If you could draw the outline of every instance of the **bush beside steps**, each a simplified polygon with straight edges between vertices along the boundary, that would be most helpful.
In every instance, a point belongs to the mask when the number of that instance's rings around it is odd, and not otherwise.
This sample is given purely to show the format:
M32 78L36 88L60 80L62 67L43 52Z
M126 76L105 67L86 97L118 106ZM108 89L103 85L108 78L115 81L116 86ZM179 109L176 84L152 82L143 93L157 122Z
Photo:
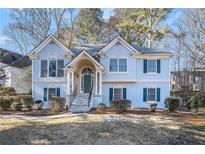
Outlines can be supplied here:
M122 112L127 110L127 109L131 107L131 101L129 100L123 99L119 99L121 100L112 100L110 103L110 107L114 109L119 113L123 113Z
M61 97L53 96L51 99L51 110L54 112L59 112L64 110L65 106L65 98Z

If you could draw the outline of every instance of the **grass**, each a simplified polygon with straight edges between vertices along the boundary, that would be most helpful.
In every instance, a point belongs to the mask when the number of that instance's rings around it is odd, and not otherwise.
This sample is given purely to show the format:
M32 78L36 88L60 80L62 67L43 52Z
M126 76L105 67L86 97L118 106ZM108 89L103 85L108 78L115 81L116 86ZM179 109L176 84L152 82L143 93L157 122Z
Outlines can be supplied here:
M156 113L144 114L141 110L141 114L88 114L80 116L54 118L50 117L44 117L33 119L16 118L12 117L8 118L0 117L0 144L205 144L205 116L187 115L183 116L175 114L171 114L160 111L154 112Z

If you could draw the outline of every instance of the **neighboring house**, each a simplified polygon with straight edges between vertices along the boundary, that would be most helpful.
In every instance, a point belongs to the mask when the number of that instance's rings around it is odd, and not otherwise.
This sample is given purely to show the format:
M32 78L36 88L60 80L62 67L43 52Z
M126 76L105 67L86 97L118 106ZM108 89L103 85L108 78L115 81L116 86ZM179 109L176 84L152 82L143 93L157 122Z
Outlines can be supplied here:
M187 70L179 71L175 71L171 72L171 90L174 91L178 91L183 88L195 91L200 91L205 92L205 68L198 68L195 70L195 74L193 71L185 71Z
M22 57L23 56L17 53L12 52L5 49L0 48L0 85L4 85L5 83L5 79L4 81L5 76L5 72L4 72L3 68L13 63L18 60L18 59Z
M36 100L40 100L44 101L44 107L49 109L51 98L54 95L65 97L68 108L73 112L87 111L92 107L97 107L98 103L103 103L107 106L109 106L112 99L127 99L132 101L132 108L143 107L149 107L148 103L156 102L158 104L158 108L164 108L164 101L166 97L170 96L170 69L169 64L172 53L158 51L151 49L137 46L137 45L128 43L122 38L118 36L106 45L87 45L70 49L66 48L61 42L52 35L50 35L31 51L29 55L32 60L32 97Z
M5 84L4 86L7 87L13 87L16 91L16 93L21 94L26 94L30 92L31 90L31 72L29 72L29 68L27 67L31 66L31 61L28 56L22 56L22 57L18 59L18 60L11 64L4 67L5 75L6 75Z

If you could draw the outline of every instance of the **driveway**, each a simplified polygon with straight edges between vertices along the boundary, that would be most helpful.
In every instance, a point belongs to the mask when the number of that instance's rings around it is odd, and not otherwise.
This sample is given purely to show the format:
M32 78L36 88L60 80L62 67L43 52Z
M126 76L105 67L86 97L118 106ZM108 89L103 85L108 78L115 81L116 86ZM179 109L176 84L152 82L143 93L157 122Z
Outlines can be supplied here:
M74 115L70 114L62 114L62 115L42 117L9 116L0 116L0 144L71 144L140 144L205 144L205 118L197 116L181 117L165 115L142 115L124 114L120 115L114 114L78 114Z

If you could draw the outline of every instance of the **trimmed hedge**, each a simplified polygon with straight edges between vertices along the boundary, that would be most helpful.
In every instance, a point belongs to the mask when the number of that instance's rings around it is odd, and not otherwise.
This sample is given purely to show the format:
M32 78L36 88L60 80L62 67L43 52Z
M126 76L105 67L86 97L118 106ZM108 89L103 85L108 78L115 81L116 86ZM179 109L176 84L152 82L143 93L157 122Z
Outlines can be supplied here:
M130 100L122 99L120 100L112 100L110 103L110 107L116 109L117 112L121 113L131 107L131 101Z
M57 112L63 111L65 106L65 99L62 97L53 96L51 99L51 107L52 111Z
M12 99L8 97L9 98L0 98L0 110L7 111L5 110L9 110L12 103Z
M165 99L164 104L165 102L165 107L167 107L170 112L174 112L179 106L180 102L180 98L174 97L169 97Z

